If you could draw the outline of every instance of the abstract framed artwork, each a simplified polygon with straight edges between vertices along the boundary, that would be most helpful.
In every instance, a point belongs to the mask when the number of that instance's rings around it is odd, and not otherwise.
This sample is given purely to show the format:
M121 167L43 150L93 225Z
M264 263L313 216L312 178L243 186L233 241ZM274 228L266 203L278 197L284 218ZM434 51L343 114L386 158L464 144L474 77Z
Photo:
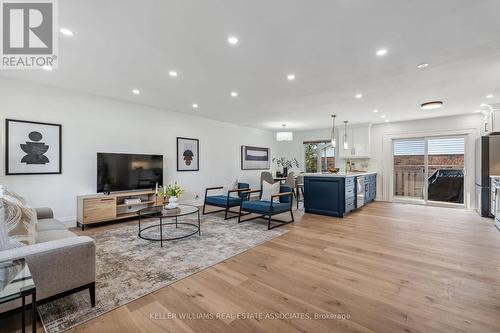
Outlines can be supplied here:
M6 151L5 155L6 169L6 175L24 175L47 174L61 174L62 170L62 125L56 124L10 119L6 119L5 129L6 137Z
M268 148L257 147L247 146L241 146L241 170L265 170L270 169L270 149Z
M191 138L177 137L177 171L199 171L199 140Z

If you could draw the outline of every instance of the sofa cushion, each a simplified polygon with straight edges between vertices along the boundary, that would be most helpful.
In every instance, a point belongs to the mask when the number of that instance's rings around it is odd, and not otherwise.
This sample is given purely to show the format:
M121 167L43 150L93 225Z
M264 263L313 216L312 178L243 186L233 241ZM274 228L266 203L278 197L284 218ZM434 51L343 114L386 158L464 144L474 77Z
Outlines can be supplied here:
M7 192L5 192L1 199L4 210L2 219L4 220L5 226L8 232L10 243L16 246L34 244L37 220L36 211L32 208L24 204L24 200L18 196Z
M206 198L206 202L207 204L221 207L226 207L227 203L228 197L223 195L217 195L213 196L207 196ZM237 197L231 197L230 195L229 200L229 207L238 206L240 203L241 199Z
M41 219L43 220L38 220L37 226L36 228L37 232L52 230L67 230L67 227L61 222L55 219Z
M271 201L243 201L242 204L242 210L249 212L264 214L269 214L269 213L273 214L286 212L286 211L290 210L290 203L273 203L271 211Z
M77 235L65 229L63 230L52 230L40 231L36 233L36 242L37 244L47 242L49 241L62 239L66 238L77 237Z

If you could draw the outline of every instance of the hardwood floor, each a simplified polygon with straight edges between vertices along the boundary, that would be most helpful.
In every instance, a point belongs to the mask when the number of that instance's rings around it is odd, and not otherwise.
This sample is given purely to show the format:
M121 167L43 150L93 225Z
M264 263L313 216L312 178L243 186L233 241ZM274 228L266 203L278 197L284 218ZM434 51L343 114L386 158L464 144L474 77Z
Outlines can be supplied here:
M457 209L419 206L376 202L342 219L297 213L297 222L289 228L289 233L225 261L77 327L71 332L381 332L500 332L500 232L493 228L493 220L479 217L473 212ZM169 319L169 314L198 316L203 319ZM87 230L86 234L120 226L115 224ZM332 316L344 314L344 319L318 319L314 316ZM239 319L231 316L254 314L255 319Z

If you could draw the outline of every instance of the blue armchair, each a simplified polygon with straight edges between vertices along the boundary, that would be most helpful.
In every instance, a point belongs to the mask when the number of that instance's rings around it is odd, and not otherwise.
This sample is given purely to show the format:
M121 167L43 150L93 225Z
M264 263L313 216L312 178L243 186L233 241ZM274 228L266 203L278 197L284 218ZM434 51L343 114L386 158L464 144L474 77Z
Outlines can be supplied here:
M251 201L250 200L242 201L240 207L240 213L238 219L238 223L244 222L261 218L264 218L268 220L268 230L287 224L295 222L292 210L293 194L292 188L288 186L282 185L280 188L280 193L272 196L271 201L263 201L259 200ZM291 215L291 221L286 221L279 220L271 218L275 215L284 213L289 211ZM262 190L255 190L251 191L249 190L243 193L250 195L252 193L260 193L260 199L262 195ZM259 216L242 220L241 217L250 214L259 214ZM271 227L271 221L280 223ZM279 203L272 201L279 197ZM241 212L247 212L244 214Z
M230 208L239 206L242 201L248 200L249 196L247 192L251 189L248 183L238 183L238 189L228 191L228 195L209 195L209 191L222 190L224 187L217 187L207 188L205 192L205 196L203 208L203 215L208 214L220 212L225 212L225 219L229 219L228 218L228 213L238 214L229 218L234 218L239 215L239 212L230 210L232 209ZM222 209L206 212L206 206L211 206L222 207ZM233 196L232 193L237 193L237 196Z

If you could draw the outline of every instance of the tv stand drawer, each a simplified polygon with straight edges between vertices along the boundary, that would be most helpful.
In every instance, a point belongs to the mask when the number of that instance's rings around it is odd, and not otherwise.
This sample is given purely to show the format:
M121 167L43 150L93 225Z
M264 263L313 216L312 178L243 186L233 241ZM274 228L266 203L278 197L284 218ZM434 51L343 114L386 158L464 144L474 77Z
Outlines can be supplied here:
M83 206L83 223L85 224L104 221L111 220L116 218L116 197L104 197L101 198L84 199Z

